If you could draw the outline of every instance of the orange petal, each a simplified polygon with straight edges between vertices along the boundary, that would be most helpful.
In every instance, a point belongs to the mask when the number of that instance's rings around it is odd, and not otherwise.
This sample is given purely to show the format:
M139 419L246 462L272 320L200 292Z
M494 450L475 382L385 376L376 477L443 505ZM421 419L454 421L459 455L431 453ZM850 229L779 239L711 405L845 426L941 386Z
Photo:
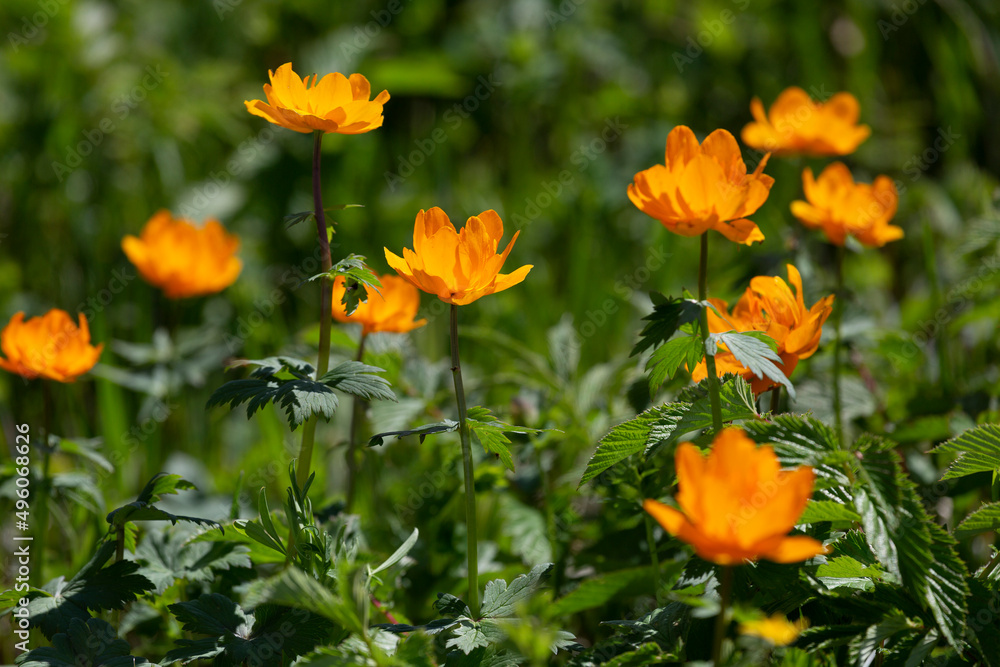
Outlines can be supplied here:
M804 561L819 555L828 553L828 549L820 542L808 536L789 536L780 541L778 545L766 553L762 553L761 557L777 563L791 563Z

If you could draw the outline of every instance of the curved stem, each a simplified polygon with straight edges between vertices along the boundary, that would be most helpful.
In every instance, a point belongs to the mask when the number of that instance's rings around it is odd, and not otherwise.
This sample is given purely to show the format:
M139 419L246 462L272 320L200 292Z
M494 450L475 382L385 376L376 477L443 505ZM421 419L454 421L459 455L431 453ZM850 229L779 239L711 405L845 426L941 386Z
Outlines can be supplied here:
M474 618L478 618L480 612L479 605L478 576L477 528L474 473L470 433L467 422L467 408L461 371L458 340L458 306L452 303L450 315L451 369L453 374L459 417L459 428L462 449L466 508L468 571L468 582L469 590L467 602Z
M835 301L833 314L835 331L833 368L833 407L836 433L840 446L844 449L844 439L842 415L841 378L841 325L844 306L843 289L843 264L845 251L844 246L838 246L835 261Z
M643 512L645 524L647 544L650 551L651 564L654 570L654 579L655 585L654 592L654 596L657 606L660 606L661 599L660 594L661 581L660 572L659 560L653 533L653 520L648 512Z
M332 265L331 255L322 200L320 174L322 131L316 131L314 135L314 145L312 169L313 173L313 194L317 232L321 253L321 267L323 272L328 272ZM319 350L317 363L316 378L320 378L328 371L330 344L332 286L329 277L323 277L320 282L321 289ZM303 435L297 467L297 483L303 488L310 473L313 448L318 416L314 415L303 425Z
M717 667L720 663L721 657L722 644L725 637L728 625L726 618L732 590L732 566L720 566L720 606L719 613L716 619L714 636L712 648L711 659L712 664Z
M359 397L354 395L352 403L352 414L349 433L348 449L346 455L346 465L348 473L347 488L345 511L350 512L352 508L355 495L358 470L357 451L357 433L359 425L363 417L365 402ZM362 362L363 358L367 335L362 333L360 339L356 360Z
M707 307L702 307L700 315L700 323L701 337L705 353L707 376L714 431L718 433L722 428L720 389L718 378L716 372L715 358L714 354L708 354L707 342L709 334L708 321L708 312ZM701 235L698 287L699 301L705 301L707 297L707 271L708 249L708 233L706 232Z

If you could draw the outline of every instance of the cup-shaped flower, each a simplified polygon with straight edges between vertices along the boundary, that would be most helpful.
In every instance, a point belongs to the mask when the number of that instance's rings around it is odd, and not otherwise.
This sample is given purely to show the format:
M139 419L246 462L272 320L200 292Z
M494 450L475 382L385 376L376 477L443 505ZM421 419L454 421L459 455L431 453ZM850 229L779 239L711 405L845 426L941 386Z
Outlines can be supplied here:
M810 626L806 618L800 618L794 622L789 620L781 614L776 614L768 617L744 622L740 624L739 631L741 635L755 636L763 639L775 646L786 646L794 642L803 631Z
M698 236L712 228L733 241L747 245L765 238L756 224L744 217L757 211L767 198L774 179L762 173L768 158L767 154L749 175L736 140L728 131L720 129L713 132L700 145L689 127L677 126L669 134L666 142L665 163L637 173L628 188L628 197L641 211L658 220L669 230L683 236Z
M0 348L6 358L0 357L0 368L28 379L43 378L64 382L73 382L76 378L90 370L97 363L104 344L92 345L87 320L84 314L79 314L78 323L74 322L68 313L59 309L52 309L43 316L31 318L25 322L23 312L16 313L0 333Z
M419 305L420 298L418 289L402 277L391 275L383 275L378 278L382 286L378 291L361 286L357 289L366 289L367 301L359 303L357 309L350 315L346 314L342 299L345 289L345 279L342 275L335 279L333 286L332 316L340 322L362 324L362 335L380 332L405 333L427 324L427 319L415 320Z
M730 312L726 301L715 299L709 299L716 309L708 309L709 330L713 333L757 331L765 333L777 343L777 352L782 361L781 367L787 378L791 376L799 360L810 357L818 347L823 325L831 313L834 295L829 295L819 300L809 309L805 307L801 277L796 267L788 263L787 268L790 283L795 289L794 293L781 277L757 276L751 280L750 285ZM750 384L756 395L776 386L768 377L759 378L737 360L724 344L720 344L715 358L717 373L720 377L728 373L741 374ZM692 371L692 379L697 382L705 378L707 373L704 360Z
M227 233L218 221L210 219L200 228L184 218L173 218L169 211L161 210L152 216L138 236L126 235L122 241L122 250L148 283L163 290L166 297L174 299L218 293L236 281L243 264L235 255L240 243L237 236Z
M499 273L519 234L517 231L502 253L497 252L503 233L503 224L498 214L491 209L469 219L459 233L441 208L435 207L427 211L421 210L416 217L413 240L414 249L404 248L402 258L385 248L385 256L389 264L397 273L422 291L435 295L447 304L466 305L484 296L507 289L523 281L533 265L524 265L509 274Z
M368 80L358 72L347 77L340 73L330 73L317 81L318 75L300 77L293 71L291 63L286 63L273 72L269 71L270 84L262 86L268 102L259 100L245 101L246 108L252 114L291 130L302 133L321 131L325 133L360 134L379 128L383 122L383 105L391 98L385 89L371 101L371 88Z
M852 174L843 163L835 162L824 169L818 179L814 179L811 169L807 168L803 173L803 186L807 201L798 200L791 203L791 211L807 228L822 229L830 243L843 246L847 235L853 236L862 244L869 247L883 247L886 243L902 238L905 232L899 227L889 224L897 211L898 197L893 179L883 175L878 176L873 184L855 183Z
M745 144L759 150L772 152L776 156L800 155L819 156L847 155L853 152L872 133L868 125L858 125L860 110L858 101L852 94L845 92L837 93L825 102L814 102L805 91L797 87L789 87L780 94L766 115L761 100L755 97L751 103L751 112L755 120L744 127L740 136Z
M666 531L692 546L700 557L717 564L728 565L761 559L782 563L799 562L827 552L822 544L809 536L788 536L804 510L813 490L814 474L812 469L804 466L788 471L781 471L779 460L770 446L759 447L738 428L727 428L717 434L707 457L703 456L695 445L689 442L681 443L676 450L675 461L679 489L675 497L679 510L652 499L644 500L643 507Z

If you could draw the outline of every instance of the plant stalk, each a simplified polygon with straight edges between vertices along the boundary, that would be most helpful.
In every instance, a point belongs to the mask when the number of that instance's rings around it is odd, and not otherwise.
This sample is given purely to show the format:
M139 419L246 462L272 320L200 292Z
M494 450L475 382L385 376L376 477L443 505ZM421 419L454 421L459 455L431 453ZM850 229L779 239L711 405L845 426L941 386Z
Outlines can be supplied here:
M458 336L458 306L451 303L450 324L451 360L459 417L459 428L462 450L466 507L468 570L468 582L469 590L467 602L474 618L478 618L480 613L478 579L477 526L474 472L470 433L467 421L467 409L460 363Z
M714 432L719 433L722 428L722 421L720 391L719 381L716 372L715 355L708 353L708 339L709 335L707 307L702 307L700 315L700 322L701 338L705 352L708 386L712 415ZM704 302L707 298L708 232L701 234L700 258L698 283L699 301Z
M348 446L346 456L346 465L348 473L347 488L345 511L349 513L352 509L355 496L358 471L357 451L358 429L363 417L365 403L362 398L354 395L352 403L352 415L350 425ZM360 339L356 360L362 363L367 337L366 333L362 333Z
M314 145L312 169L313 175L313 194L317 232L321 253L321 266L323 272L328 272L332 266L330 247L322 201L320 171L323 131L316 131L314 135ZM321 292L320 315L320 333L316 377L318 379L328 372L330 344L332 284L328 276L320 280ZM318 415L314 415L303 425L303 433L297 469L297 483L303 488L310 474L315 435L318 419Z
M731 566L720 566L720 606L719 613L716 619L714 636L712 648L711 659L712 664L716 667L720 664L723 640L725 639L728 624L726 620L727 612L731 597L733 572Z

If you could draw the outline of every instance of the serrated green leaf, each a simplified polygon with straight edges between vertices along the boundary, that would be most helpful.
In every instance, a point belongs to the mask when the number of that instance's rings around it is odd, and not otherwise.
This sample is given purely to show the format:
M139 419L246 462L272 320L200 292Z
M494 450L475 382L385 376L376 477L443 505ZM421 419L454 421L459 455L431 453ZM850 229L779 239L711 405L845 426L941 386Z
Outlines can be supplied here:
M312 577L296 567L291 567L270 578L253 582L246 594L244 604L251 608L266 603L276 604L300 608L328 619L349 632L360 633L364 631L354 605L331 592Z
M397 400L389 382L374 373L384 373L384 369L368 365L358 361L349 360L342 363L329 371L320 378L320 382L330 387L361 398L367 401L376 400L387 400L395 402Z
M52 647L40 647L18 655L15 662L20 667L133 667L150 663L144 658L130 655L131 648L127 642L118 638L115 629L103 619L91 618L84 620L74 617L67 624L64 632L60 632L52 636Z
M783 371L775 362L782 364L781 358L768 343L762 342L766 335L760 332L730 332L709 334L709 341L724 345L742 365L748 369L759 378L767 378L786 387L790 396L794 399L795 395L794 387Z
M531 596L540 585L542 578L552 569L552 563L535 566L529 573L519 576L508 586L505 580L497 579L489 582L485 589L481 611L482 616L488 618L501 618L513 616L517 604Z
M41 588L49 595L32 599L28 606L32 626L40 628L45 635L51 639L56 633L69 627L71 620L86 621L90 616L89 612L110 609L121 609L140 595L155 588L153 583L138 573L139 563L125 560L103 567L106 562L114 555L116 547L114 541L106 541L100 546L92 559L68 582L62 577L51 581Z
M688 404L674 403L651 408L632 419L619 424L600 440L597 448L590 460L579 484L581 486L614 465L670 436L674 431L677 425L690 408Z
M1000 529L1000 502L984 504L965 518L956 529L956 533L965 536L986 531L990 531Z
M696 321L700 315L702 307L698 302L682 298L671 298L652 292L650 296L654 303L654 311L642 319L647 322L641 332L639 340L634 347L630 355L635 356L646 350L670 339L682 324Z
M1000 470L1000 424L984 424L969 430L931 450L934 453L958 454L958 458L947 469L942 479L954 479L981 472L994 472Z
M704 356L704 348L701 340L696 336L683 336L667 341L656 350L647 363L646 368L649 373L649 388L651 395L684 364L688 369L693 370Z
M810 500L801 516L798 520L797 524L810 524L822 522L837 522L860 523L861 517L854 509L835 501L817 500Z
M575 589L554 603L552 611L552 616L567 616L586 610L602 606L623 592L638 589L647 592L653 590L656 571L651 567L647 566L618 571L589 578L584 581Z
M446 648L457 648L467 655L471 653L478 648L484 648L494 644L498 644L504 640L506 635L500 627L487 617L477 622L470 619L462 619L453 630L454 637L447 640Z
M520 426L516 426L499 421L488 409L477 405L468 409L466 422L471 434L475 436L488 454L494 454L508 470L514 471L513 462L509 447L511 441L505 434L510 432L524 435L541 433L550 429L537 429Z
M879 565L868 565L848 556L839 556L830 559L818 567L816 573L817 578L830 589L843 588L851 588L863 590L872 590L874 581L883 579L883 573Z

